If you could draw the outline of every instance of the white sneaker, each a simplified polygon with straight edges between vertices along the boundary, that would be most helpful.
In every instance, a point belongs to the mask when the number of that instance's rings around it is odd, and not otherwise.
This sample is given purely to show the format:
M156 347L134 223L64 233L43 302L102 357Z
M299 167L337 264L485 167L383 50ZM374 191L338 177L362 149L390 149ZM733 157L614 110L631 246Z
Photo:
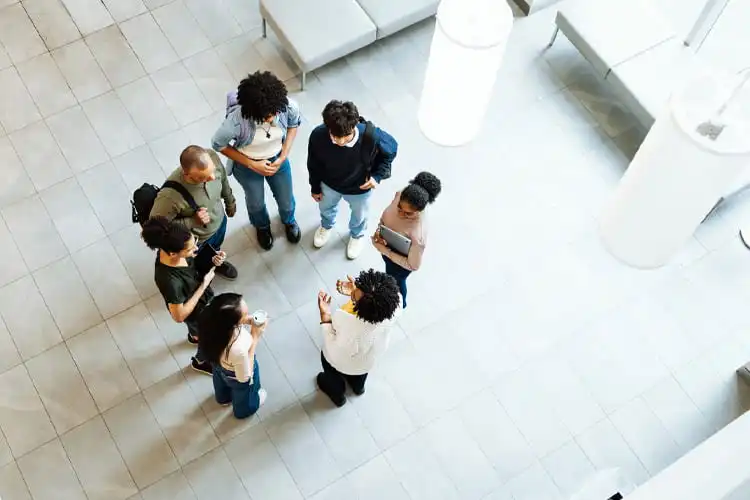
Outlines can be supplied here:
M314 237L313 243L315 248L321 248L326 245L330 238L331 233L332 229L327 229L321 226L316 231Z
M267 392L265 389L261 388L258 392L259 400L259 407L263 405L267 397Z
M364 243L365 237L355 238L350 237L347 247L347 258L351 260L358 258L362 251L364 247Z

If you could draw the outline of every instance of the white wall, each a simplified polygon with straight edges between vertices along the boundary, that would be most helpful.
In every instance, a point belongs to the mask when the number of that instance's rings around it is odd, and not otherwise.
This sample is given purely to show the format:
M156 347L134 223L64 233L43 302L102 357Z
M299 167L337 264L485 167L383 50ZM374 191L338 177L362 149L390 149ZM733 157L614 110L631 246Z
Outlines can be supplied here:
M745 500L750 499L750 467L747 462L750 455L750 413L745 413L633 492L625 497L625 500Z

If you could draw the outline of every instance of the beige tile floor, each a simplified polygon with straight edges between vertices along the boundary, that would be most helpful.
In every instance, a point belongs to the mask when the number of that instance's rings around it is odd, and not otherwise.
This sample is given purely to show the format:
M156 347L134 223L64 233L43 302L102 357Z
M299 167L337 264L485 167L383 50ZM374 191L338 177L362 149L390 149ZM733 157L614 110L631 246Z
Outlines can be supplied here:
M313 73L307 91L299 93L295 67L272 40L261 39L256 1L245 0L0 0L0 161L5 179L0 188L0 318L0 496L5 500L234 499L427 499L562 500L598 468L621 467L634 482L644 481L732 419L744 408L733 370L750 358L747 279L750 259L735 237L737 226L750 211L742 198L728 205L702 227L672 265L651 273L620 266L600 247L595 220L643 134L563 38L547 53L540 52L550 33L550 10L517 23L482 136L465 148L444 150L428 143L417 130L415 113L433 25L430 20ZM240 422L212 401L211 379L184 369L192 352L181 326L172 323L152 282L152 259L129 219L129 193L143 182L160 183L187 143L207 144L223 113L224 94L243 74L269 68L288 82L306 117L292 159L304 240L295 248L281 239L270 253L259 252L245 214L231 220L226 248L242 274L238 282L218 288L243 292L251 304L269 310L275 319L258 352L268 402L254 418ZM366 394L337 411L315 391L319 344L314 302L316 291L348 272L382 264L371 249L355 264L345 261L345 220L331 246L316 252L310 242L317 223L316 206L306 194L305 141L324 103L331 98L355 100L364 114L393 133L402 144L392 179L377 189L372 217L415 172L427 168L442 177L446 189L431 213L433 229L424 269L410 279L411 301L389 352L372 376ZM457 124L470 98L456 104Z

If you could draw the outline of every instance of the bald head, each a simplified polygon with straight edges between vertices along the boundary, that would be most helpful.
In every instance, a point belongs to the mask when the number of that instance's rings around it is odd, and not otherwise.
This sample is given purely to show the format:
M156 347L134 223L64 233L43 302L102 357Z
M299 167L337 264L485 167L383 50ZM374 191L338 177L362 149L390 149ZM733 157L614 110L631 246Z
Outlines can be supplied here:
M198 184L208 182L215 180L216 168L214 162L206 149L196 145L191 145L184 149L180 156L180 162L184 178L190 182Z
M180 164L182 168L186 173L195 168L202 170L210 166L212 162L206 150L200 146L194 145L190 145L183 150L180 156Z

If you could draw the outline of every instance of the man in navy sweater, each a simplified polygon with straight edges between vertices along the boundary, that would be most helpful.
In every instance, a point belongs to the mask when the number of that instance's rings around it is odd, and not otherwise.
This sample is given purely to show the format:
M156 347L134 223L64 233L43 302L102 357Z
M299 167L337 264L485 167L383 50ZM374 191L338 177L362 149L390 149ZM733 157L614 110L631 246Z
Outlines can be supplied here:
M357 107L351 102L332 100L325 107L322 114L324 122L312 131L309 140L307 165L313 200L318 201L321 217L321 224L314 236L314 246L321 249L328 241L335 222L339 203L342 198L349 204L351 211L349 225L350 237L347 247L347 258L356 260L363 248L367 219L369 198L372 190L391 175L391 165L397 153L398 145L394 138L382 129L373 126L371 138L366 134L367 124L361 121Z

